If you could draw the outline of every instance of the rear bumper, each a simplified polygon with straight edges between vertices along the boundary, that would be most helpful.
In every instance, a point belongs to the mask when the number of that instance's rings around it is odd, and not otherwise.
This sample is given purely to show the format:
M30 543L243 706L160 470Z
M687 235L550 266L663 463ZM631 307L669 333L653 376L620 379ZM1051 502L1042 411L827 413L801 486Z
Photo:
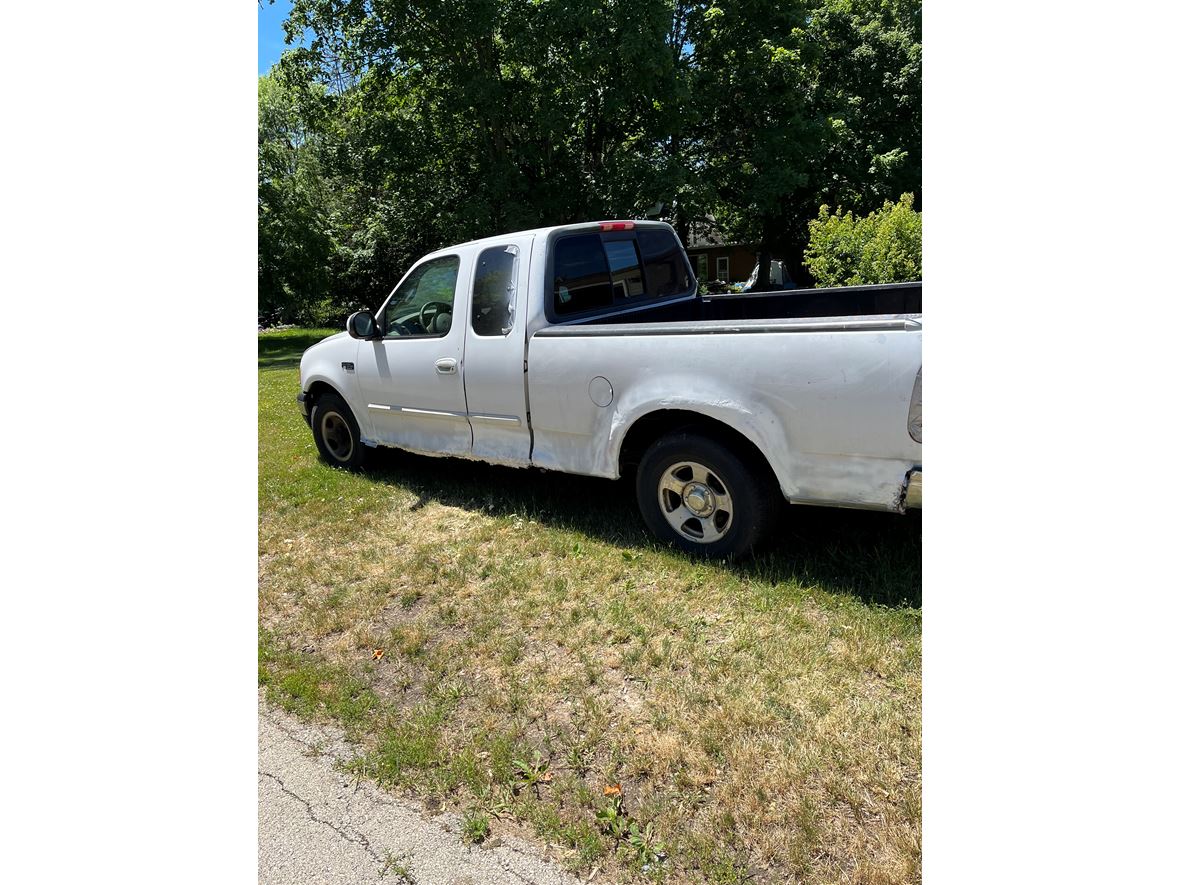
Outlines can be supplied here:
M922 473L921 469L915 469L909 475L905 497L905 507L908 509L922 509Z

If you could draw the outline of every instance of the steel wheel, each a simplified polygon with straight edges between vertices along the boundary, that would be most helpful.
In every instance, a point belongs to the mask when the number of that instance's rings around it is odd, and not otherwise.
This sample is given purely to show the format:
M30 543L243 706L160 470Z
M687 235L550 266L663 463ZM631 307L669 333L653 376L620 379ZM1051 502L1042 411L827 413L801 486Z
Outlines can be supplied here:
M361 444L360 430L347 403L333 391L320 394L314 402L310 421L314 440L322 458L332 465L352 469L361 468L365 459L365 446Z
M332 456L339 461L347 462L352 455L355 443L348 423L338 412L330 411L324 414L321 420L321 431L324 442Z
M683 537L691 541L708 544L720 540L727 532L732 524L734 503L729 492L716 475L701 464L691 461L684 461L672 465L664 471L658 486L659 503L661 512L672 528Z

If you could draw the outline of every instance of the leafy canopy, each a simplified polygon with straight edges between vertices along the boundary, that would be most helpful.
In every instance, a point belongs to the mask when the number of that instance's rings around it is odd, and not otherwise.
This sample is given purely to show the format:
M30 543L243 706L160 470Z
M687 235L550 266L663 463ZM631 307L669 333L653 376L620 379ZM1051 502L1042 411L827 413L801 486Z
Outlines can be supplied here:
M809 222L810 241L805 251L805 263L819 286L835 286L901 282L921 279L921 213L914 210L913 194L904 194L898 203L886 202L882 209L857 218L851 210L831 212L827 206L821 206L818 219Z
M286 27L290 36L311 32L308 45L290 50L259 86L259 305L288 319L378 303L418 256L447 244L513 230L603 218L662 217L686 240L690 224L711 218L729 239L758 245L798 269L809 236L806 223L825 202L865 213L908 191L920 199L920 4L914 0L489 0L295 0Z

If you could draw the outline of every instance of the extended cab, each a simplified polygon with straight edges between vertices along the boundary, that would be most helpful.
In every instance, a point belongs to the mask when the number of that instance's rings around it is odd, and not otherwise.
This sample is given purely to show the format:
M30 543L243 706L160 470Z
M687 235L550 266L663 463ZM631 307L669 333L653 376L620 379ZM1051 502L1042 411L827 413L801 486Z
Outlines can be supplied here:
M412 266L378 311L352 314L346 330L309 348L302 357L300 403L322 457L330 464L357 469L374 445L615 479L634 469L639 508L653 534L691 552L714 556L740 556L765 537L782 502L866 508L903 513L921 500L921 283L806 290L701 298L685 254L671 227L661 222L615 221L551 227L468 242L429 254Z

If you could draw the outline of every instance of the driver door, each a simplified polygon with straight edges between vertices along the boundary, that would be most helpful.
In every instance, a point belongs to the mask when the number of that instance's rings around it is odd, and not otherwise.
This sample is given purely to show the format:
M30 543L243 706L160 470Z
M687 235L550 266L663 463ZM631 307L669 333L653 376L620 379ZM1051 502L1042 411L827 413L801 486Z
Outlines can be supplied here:
M469 249L432 257L418 263L398 286L376 317L382 338L358 342L357 375L367 433L375 442L426 453L470 455L472 440L463 384L463 353L464 323L453 318L466 316L472 259Z

